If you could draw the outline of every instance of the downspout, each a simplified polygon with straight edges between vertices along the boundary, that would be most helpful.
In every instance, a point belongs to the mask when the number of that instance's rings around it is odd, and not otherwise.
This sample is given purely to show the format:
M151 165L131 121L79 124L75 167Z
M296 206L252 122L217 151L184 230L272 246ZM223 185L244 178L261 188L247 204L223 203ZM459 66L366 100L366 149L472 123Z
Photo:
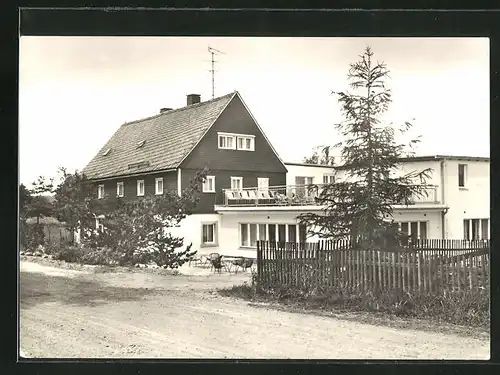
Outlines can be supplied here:
M441 193L441 204L445 205L445 161L443 158L440 163ZM441 222L442 234L442 239L446 239L446 232L445 227L446 223L445 216L448 211L448 209L444 209L441 213L441 218L442 224Z

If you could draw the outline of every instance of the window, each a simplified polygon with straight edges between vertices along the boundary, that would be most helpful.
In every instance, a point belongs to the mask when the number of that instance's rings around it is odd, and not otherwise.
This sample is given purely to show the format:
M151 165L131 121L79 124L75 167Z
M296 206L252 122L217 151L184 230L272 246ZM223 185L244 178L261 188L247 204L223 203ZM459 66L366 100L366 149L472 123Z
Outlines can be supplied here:
M102 156L106 156L111 152L111 148L107 148L109 149L106 149L102 155Z
M216 245L217 241L217 236L216 232L217 228L217 223L205 223L207 224L202 224L202 245Z
M254 151L255 147L254 146L254 137L252 136L238 136L237 139L237 149L240 150L250 151Z
M286 240L286 225L282 224L279 224L278 227L278 242L285 242Z
M240 229L241 227L240 233L241 237L240 242L243 247L249 246L249 235L248 224L240 224Z
M406 235L410 236L413 239L427 239L427 221L417 221L413 222L399 222L399 230Z
M464 237L465 240L485 240L489 239L489 219L463 219Z
M295 243L297 241L296 234L296 229L297 229L296 225L288 225L288 241L291 242Z
M323 177L323 184L333 184L335 181L335 176L332 174L324 174Z
M234 190L239 190L243 189L243 177L231 177L231 189Z
M102 184L100 185L98 185L98 199L100 199L104 198L105 191L104 190L104 185Z
M300 242L305 242L307 233L305 226L298 224L282 224L270 223L266 224L244 223L239 223L239 230L240 246L243 247L257 248L257 241L282 242L290 242L294 243L299 240L298 236L301 236Z
M458 167L458 186L460 187L464 187L466 186L467 174L467 165L465 164L459 164Z
M143 140L137 143L137 147L135 148L142 148L145 144L146 140Z
M489 239L489 219L481 219L481 239Z
M137 183L137 196L144 196L144 180L138 180Z
M219 149L230 149L235 150L236 148L236 136L234 135L219 133L218 136L218 145Z
M269 187L269 178L262 178L258 177L257 180L258 189L260 190L267 191Z
M255 137L252 135L237 134L229 133L223 133L221 131L218 135L218 148L221 149L237 150L248 151L255 151Z
M264 241L266 241L267 237L267 225L265 224L258 224L258 231L259 235L258 236L259 240Z
M124 183L122 182L118 182L117 185L117 197L123 197L124 195Z
M202 187L202 191L205 193L214 193L215 191L215 176L206 176L205 180Z
M155 194L157 195L159 195L163 194L163 178L156 178L155 181Z

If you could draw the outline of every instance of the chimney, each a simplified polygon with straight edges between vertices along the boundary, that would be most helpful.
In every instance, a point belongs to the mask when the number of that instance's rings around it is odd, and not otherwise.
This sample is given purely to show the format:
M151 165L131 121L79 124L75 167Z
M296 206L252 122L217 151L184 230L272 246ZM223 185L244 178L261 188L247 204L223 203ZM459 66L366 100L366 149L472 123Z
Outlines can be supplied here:
M187 95L187 106L189 106L195 104L200 103L201 98L199 94L191 94Z
M164 113L168 111L170 111L173 109L171 108L161 108L160 111L160 113Z

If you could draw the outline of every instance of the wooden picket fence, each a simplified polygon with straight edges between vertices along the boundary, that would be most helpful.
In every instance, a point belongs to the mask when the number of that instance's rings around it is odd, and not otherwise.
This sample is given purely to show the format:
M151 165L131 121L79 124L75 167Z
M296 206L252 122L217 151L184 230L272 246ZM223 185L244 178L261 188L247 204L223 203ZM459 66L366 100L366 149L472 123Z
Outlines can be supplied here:
M354 291L402 290L409 292L457 292L465 290L486 289L489 284L489 275L490 245L488 241L434 240L424 240L409 246L391 250L377 249L370 250L358 249L347 241L322 241L315 243L274 243L259 241L257 245L257 282L266 285L277 285L303 288L320 287L339 287Z

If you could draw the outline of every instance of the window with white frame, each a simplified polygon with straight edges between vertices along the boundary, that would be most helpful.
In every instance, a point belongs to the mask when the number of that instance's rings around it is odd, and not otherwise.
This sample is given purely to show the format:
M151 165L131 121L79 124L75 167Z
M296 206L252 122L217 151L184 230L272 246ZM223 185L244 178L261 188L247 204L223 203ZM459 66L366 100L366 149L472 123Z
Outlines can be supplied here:
M250 151L254 151L255 149L255 145L254 136L238 136L237 139L237 149L239 150Z
M116 192L117 197L123 197L124 195L124 183L122 182L117 182L117 194Z
M464 237L465 240L485 240L489 239L490 234L489 233L489 219L463 219Z
M333 184L335 181L335 175L333 174L324 174L323 177L323 184Z
M202 245L207 246L213 246L217 244L217 223L203 223L202 226Z
M218 133L218 148L221 149L226 149L235 150L236 148L236 135L223 133Z
M304 225L296 224L291 224L269 223L264 224L258 223L240 223L239 228L239 241L240 247L247 248L256 248L258 241L283 242L293 242L293 243L306 241L307 231Z
M202 186L202 192L207 193L214 193L215 191L215 176L206 176L205 180Z
M104 233L104 223L103 225L104 216L101 215L101 216L96 217L96 230L102 233L103 231Z
M155 178L155 193L156 195L160 195L163 194L163 178L161 177L159 178Z
M257 180L258 189L262 191L267 191L269 187L269 178L264 178L258 177Z
M239 190L243 189L243 177L230 177L231 181L231 189L234 190Z
M104 186L105 185L102 184L98 185L98 192L97 190L98 199L100 199L104 198L105 193Z
M466 187L467 179L467 165L465 164L458 164L458 186L461 187Z
M405 234L412 238L419 239L426 239L428 231L427 225L427 221L414 221L412 222L400 222L398 223L400 231Z
M137 196L144 196L145 187L144 182L144 180L137 180Z

